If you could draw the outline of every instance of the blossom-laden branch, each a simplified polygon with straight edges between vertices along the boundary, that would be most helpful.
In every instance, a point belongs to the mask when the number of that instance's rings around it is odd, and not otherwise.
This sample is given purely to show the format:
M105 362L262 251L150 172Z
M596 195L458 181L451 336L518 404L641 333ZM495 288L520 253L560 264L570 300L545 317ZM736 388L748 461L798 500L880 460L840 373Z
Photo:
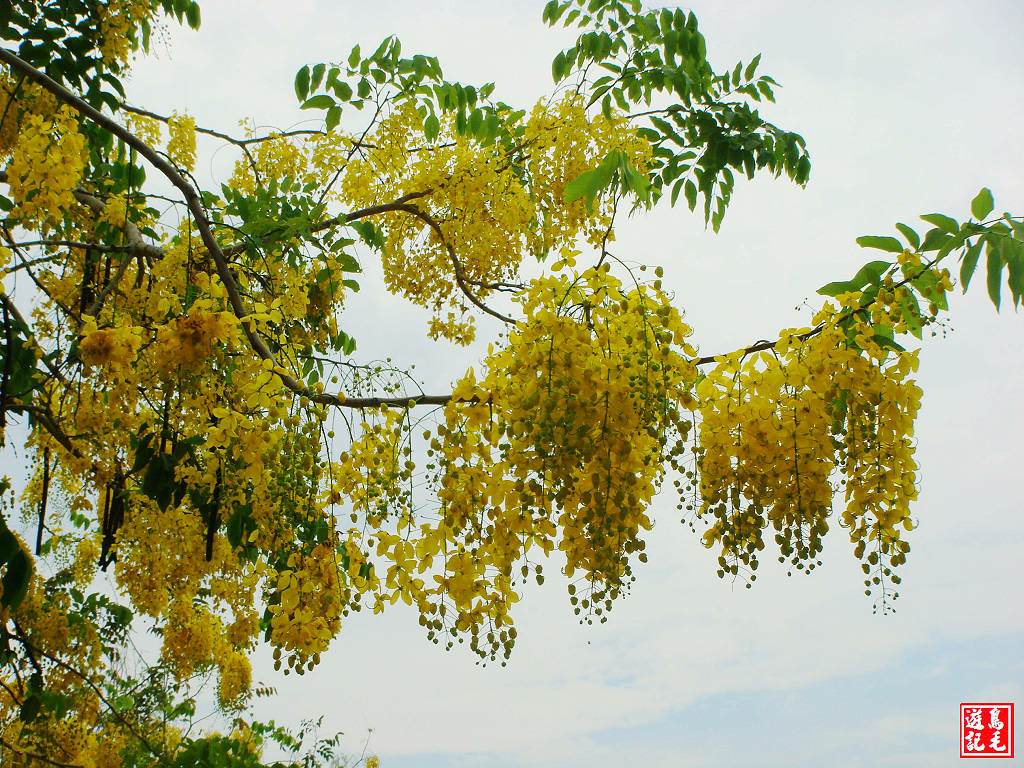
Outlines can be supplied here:
M80 764L65 763L53 759L44 755L17 747L1 737L0 738L0 744L15 755L19 755L28 760L36 760L60 768L83 768Z
M182 195L206 249L213 261L219 278L223 285L233 312L240 322L249 344L259 357L272 363L280 380L289 390L318 404L355 407L376 407L358 404L365 399L357 398L350 401L341 394L333 395L318 392L306 386L285 371L256 330L245 307L238 287L227 260L227 255L215 238L211 224L198 192L169 161L132 133L67 89L8 50L0 48L0 61L24 75L139 153L171 183ZM360 217L390 210L403 210L404 201L355 212L350 216L338 217L322 224L324 228ZM79 191L75 196L91 207L102 207L102 200ZM491 314L504 319L501 315L482 307Z
M103 690L85 673L56 656L50 654L33 644L28 638L18 623L14 621L15 632L12 636L27 652L34 666L38 666L36 656L43 658L81 679L88 686L116 720L124 726L151 755L159 757L161 753L152 744L104 694Z
M458 287L473 304L486 313L506 323L515 325L516 320L492 309L483 303L471 290L468 285L459 260L452 245L446 237L439 223L429 214L425 212L417 206L409 204L393 205L392 210L400 210L411 214L426 223L436 234L444 246L453 266L453 271Z

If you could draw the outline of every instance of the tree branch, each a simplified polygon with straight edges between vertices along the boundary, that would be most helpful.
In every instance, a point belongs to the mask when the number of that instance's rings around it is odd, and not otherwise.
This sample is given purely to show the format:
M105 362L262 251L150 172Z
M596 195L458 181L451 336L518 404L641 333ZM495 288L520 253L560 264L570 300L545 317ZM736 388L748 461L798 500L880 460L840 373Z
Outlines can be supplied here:
M467 284L461 265L453 248L445 236L438 222L430 215L413 204L395 206L395 210L405 211L424 221L438 236L445 248L452 263L457 285L463 293L473 304L486 313L506 323L515 325L517 321L492 309L485 304L472 292Z
M205 246L212 259L233 311L239 320L250 345L258 356L273 363L283 384L294 393L321 404L356 407L376 407L387 402L387 398L353 398L350 402L342 395L321 394L305 386L281 368L273 354L256 332L243 303L224 251L214 237L211 225L197 191L172 164L132 133L67 89L8 50L0 47L0 60L24 75L135 150L163 175L183 196ZM483 311L505 322L514 323L512 319L489 308L473 295L466 284L456 255L433 218L406 202L391 203L333 219L318 225L320 229L386 210L404 210L420 218L435 230L442 239L453 263L457 283L470 300ZM104 204L99 199L85 193L75 193L77 197L91 206ZM409 199L425 196L427 191L405 196ZM65 435L61 443L70 448L70 444ZM36 407L21 405L23 409Z
M195 126L194 131L221 139L242 148L248 145L260 143L283 137L302 135L325 135L324 131L311 129L298 129L269 134L264 136L246 139L239 139L228 134L204 127ZM130 113L153 119L166 124L170 122L170 118L126 103L121 101L120 107Z
M838 323L855 316L867 312L875 301L864 302L858 307L851 309L834 318L831 322L823 322L806 332L793 337L800 341L805 341L819 334L832 323ZM948 253L939 256L921 265L921 270L902 279L892 284L892 289L904 286L921 276L925 270L930 268L942 260ZM777 346L779 340L773 341L763 340L741 350L743 356L773 349ZM716 362L721 358L737 352L706 356L690 360L695 365L703 365Z
M156 750L153 746L132 724L105 696L101 688L92 681L86 674L59 658L51 655L31 643L19 626L15 623L17 634L16 639L29 653L33 652L80 678L96 695L112 714L152 755L159 757L161 753Z
M35 752L19 749L4 739L0 735L0 745L2 745L14 754L40 761L59 768L82 768L82 764L78 763L74 764L60 762Z
M5 402L3 406L6 411L28 414L38 423L44 427L64 448L77 458L82 458L82 454L72 442L70 437L64 432L48 409L42 406L17 402Z
M197 191L174 166L152 148L129 131L70 91L8 50L0 47L0 61L20 72L65 103L134 149L165 177L183 196L205 247L213 261L234 313L241 322L243 330L252 348L260 357L277 365L274 355L258 335L246 309L224 253L213 234L212 227ZM297 394L312 398L318 395L289 374L278 371L278 374L285 386Z

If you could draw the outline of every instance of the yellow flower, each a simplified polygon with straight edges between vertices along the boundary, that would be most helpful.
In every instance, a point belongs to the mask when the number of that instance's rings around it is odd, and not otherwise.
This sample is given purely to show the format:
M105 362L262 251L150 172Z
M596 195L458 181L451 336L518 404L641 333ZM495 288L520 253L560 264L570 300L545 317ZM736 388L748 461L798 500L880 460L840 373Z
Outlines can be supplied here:
M191 172L194 168L196 151L195 132L195 120L186 114L182 115L175 112L168 121L168 127L170 138L167 147L167 153L173 163L183 170Z

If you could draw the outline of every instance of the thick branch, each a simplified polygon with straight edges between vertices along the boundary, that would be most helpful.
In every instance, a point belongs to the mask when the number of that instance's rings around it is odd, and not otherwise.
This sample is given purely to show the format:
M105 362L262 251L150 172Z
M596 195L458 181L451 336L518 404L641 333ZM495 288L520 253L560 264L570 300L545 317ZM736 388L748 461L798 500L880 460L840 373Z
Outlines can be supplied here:
M41 239L32 241L23 241L15 243L18 247L43 246L57 248L62 247L82 249L105 253L132 253L134 246L130 245L113 245L67 240L51 240ZM52 260L56 257L50 256L35 261L42 262Z
M160 247L146 242L135 224L130 221L125 221L120 225L127 239L127 252L132 255L140 255L155 258L160 258L164 254ZM98 197L82 190L76 190L73 194L77 200L91 208L97 216L106 208L106 203Z
M246 309L224 253L216 239L198 192L175 167L148 145L122 126L93 107L76 95L8 50L0 48L0 60L26 76L89 119L134 149L165 177L182 194L203 242L213 261L234 313L238 318L253 350L261 357L276 364L276 358L257 333ZM284 384L297 394L312 397L316 394L288 374L278 373Z
M24 246L41 245L86 248L102 251L113 251L126 252L132 255L141 255L153 258L160 258L164 251L158 246L146 242L138 228L133 222L126 221L121 225L128 243L120 246L82 243L75 241L51 241L45 240L16 243ZM106 203L100 198L81 189L72 192L76 200L90 208L98 216L106 208ZM0 48L0 60L7 61L8 57L18 58L4 49ZM7 173L0 169L0 183L8 183ZM55 83L58 88L64 89Z
M28 414L39 424L43 426L64 448L77 458L81 458L82 454L71 441L70 437L65 433L49 410L42 406L17 402L5 402L4 407L7 411Z
M174 166L152 148L129 131L70 91L6 49L0 48L0 60L26 76L89 119L134 149L167 178L183 196L205 246L213 261L233 311L240 321L252 349L262 358L270 361L278 367L278 375L288 389L317 403L335 405L346 405L344 396L317 393L280 369L273 354L259 336L250 320L223 250L213 235L212 227L197 191ZM455 259L457 281L469 297L483 310L507 322L513 321L482 305L466 288ZM411 211L436 229L438 224L414 207ZM398 211L406 203L394 204ZM448 246L450 255L455 258L452 249ZM329 226L332 222L325 222L323 226Z

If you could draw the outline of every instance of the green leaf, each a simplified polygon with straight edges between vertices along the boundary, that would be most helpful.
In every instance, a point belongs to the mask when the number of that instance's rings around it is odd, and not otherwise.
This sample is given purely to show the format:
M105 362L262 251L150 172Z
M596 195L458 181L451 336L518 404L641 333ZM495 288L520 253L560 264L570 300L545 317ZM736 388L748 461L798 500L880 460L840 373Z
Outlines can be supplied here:
M470 113L468 121L468 126L469 134L477 137L480 135L484 117L483 112L477 108Z
M310 87L309 85L310 91L316 92L322 81L326 70L326 65L323 63L318 63L313 68L311 74Z
M37 719L42 709L42 700L38 693L34 692L25 697L19 712L19 719L25 723L30 723Z
M384 56L385 52L394 39L392 36L385 37L370 58L372 61L379 61Z
M991 191L987 188L982 188L971 203L971 208L972 214L976 219L980 221L986 218L992 211L994 207L994 201Z
M20 604L28 588L32 572L32 566L30 558L19 546L16 551L8 558L6 568L3 576L0 580L3 590L0 600L0 606L13 608Z
M570 182L565 189L564 197L566 204L585 197L589 208L594 198L600 190L607 186L613 175L613 170L603 163L597 168L584 172Z
M1013 297L1015 307L1019 305L1024 291L1024 243L1017 240L1008 240L1003 243L1001 250L1008 269L1007 283Z
M938 250L950 241L951 237L948 233L938 228L934 228L927 232L921 245L918 250L924 252Z
M843 293L861 290L868 285L879 285L882 275L893 266L889 261L877 260L865 264L850 281L842 281L832 282L818 289L817 294L836 297Z
M963 293L966 293L969 284L976 268L982 248L982 242L978 241L968 249L962 260L960 271L960 281Z
M898 351L905 351L904 347L895 341L893 327L880 325L874 327L874 341L883 349L892 349Z
M555 57L552 63L552 76L555 83L558 83L561 79L567 67L563 52L559 52Z
M438 118L434 114L430 114L424 122L424 134L426 139L431 142L435 140L439 133L440 127Z
M1004 264L1003 258L998 247L994 247L992 242L990 241L987 248L987 286L989 297L998 311L1000 307L1001 275Z
M854 290L859 290L870 284L876 285L880 283L881 276L893 266L889 261L877 260L865 264L858 272L850 282Z
M619 153L619 167L625 180L625 186L636 194L638 198L646 202L649 200L650 180L633 167L625 153Z
M942 214L935 213L922 215L919 218L937 227L944 232L955 234L959 231L959 225L957 221L950 217Z
M190 27L195 30L199 28L201 21L199 5L195 2L191 2L186 9L185 12L186 19Z
M690 212L694 210L697 202L697 188L692 180L687 180L684 187L684 192Z
M904 249L902 243L894 237L884 236L863 236L856 238L857 244L862 247L878 249L894 253L901 253Z
M304 66L297 72L294 83L294 87L297 98L300 102L305 100L308 96L309 92L310 78L310 67Z
M744 80L751 80L759 63L762 55L759 52L747 66L744 72Z
M337 256L337 259L339 267L343 272L354 273L361 273L361 266L354 256L348 253L343 252Z
M918 293L926 299L935 304L941 310L948 310L948 306L944 291L939 289L939 281L934 271L925 271L918 277L912 280L911 283Z
M850 282L846 281L839 282L832 282L823 286L815 291L820 295L830 296L832 297L839 296L840 294L849 292L856 289L853 289Z
M7 526L4 518L0 515L0 565L5 564L20 548L16 539Z
M326 129L329 132L336 128L340 122L342 111L340 106L334 105L329 108L325 119Z
M922 339L922 321L919 303L917 299L911 292L907 291L902 293L902 298L900 304L901 316L909 331L918 339Z
M921 243L919 235L912 228L905 224L901 223L897 223L895 226L903 235L907 240L911 247L915 250L919 249Z
M343 81L336 81L332 87L333 90L337 98L343 101L348 101L352 98L353 92L351 85Z
M328 109L336 105L334 98L326 94L319 94L308 99L301 105L301 109L309 109L313 108L320 109Z

